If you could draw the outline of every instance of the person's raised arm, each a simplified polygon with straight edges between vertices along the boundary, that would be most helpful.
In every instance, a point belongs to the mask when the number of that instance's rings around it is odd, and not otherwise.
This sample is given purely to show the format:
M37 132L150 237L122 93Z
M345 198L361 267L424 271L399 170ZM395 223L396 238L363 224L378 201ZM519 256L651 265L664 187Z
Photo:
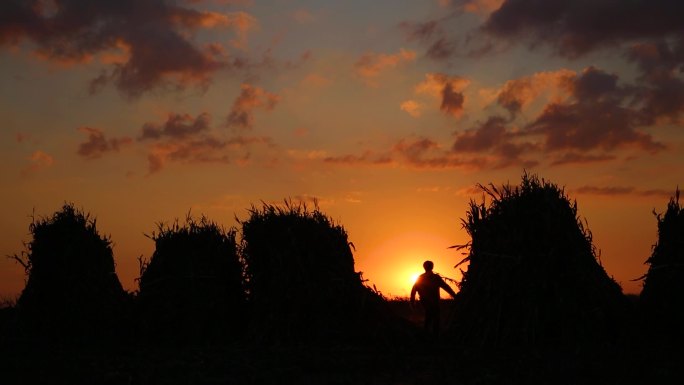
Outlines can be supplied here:
M450 294L452 298L455 298L456 294L450 286L440 277L440 287L445 290L448 294Z

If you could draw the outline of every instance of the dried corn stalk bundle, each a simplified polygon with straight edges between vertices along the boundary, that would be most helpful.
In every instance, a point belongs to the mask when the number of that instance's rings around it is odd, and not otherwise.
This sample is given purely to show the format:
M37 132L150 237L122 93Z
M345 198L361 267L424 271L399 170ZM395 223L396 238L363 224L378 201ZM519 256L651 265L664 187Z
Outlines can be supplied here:
M459 341L483 347L548 346L575 348L586 342L601 342L614 331L625 303L619 285L607 275L597 259L591 233L578 218L576 202L571 202L562 188L525 172L520 186L505 185L500 188L478 185L491 200L490 204L472 202L463 225L471 237L470 248L469 254L461 263L469 261L469 266L464 275L450 332Z
M684 210L679 203L679 189L677 189L674 197L670 198L666 212L662 214L656 214L658 225L658 242L654 245L652 255L646 262L649 266L641 295L641 302L645 317L657 325L655 329L665 333L677 331L681 334L681 326L684 321Z
M359 273L354 271L354 262L346 232L342 226L336 224L316 208L310 212L303 203L295 204L287 200L283 206L263 204L262 208L251 207L250 218L242 223L243 243L243 257L246 262L249 298L252 309L251 334L253 338L269 343L340 340L372 338L379 328L386 327L382 318L387 315L382 297L364 285Z
M87 338L112 332L111 328L115 326L128 297L116 276L110 238L100 235L96 227L96 221L87 214L75 208L73 204L65 204L61 210L48 217L32 221L29 227L32 238L22 255L13 257L25 266L28 277L27 283L18 301L18 307L22 324L42 336L60 339Z
M150 237L155 243L156 248L148 263L141 261L141 274L139 280L139 294L137 298L137 307L145 336L171 342L205 342L230 337L244 323L245 299L243 284L243 268L237 253L234 229L226 230L203 216L197 220L188 215L184 224L179 224L178 220L169 225L159 223L157 230Z

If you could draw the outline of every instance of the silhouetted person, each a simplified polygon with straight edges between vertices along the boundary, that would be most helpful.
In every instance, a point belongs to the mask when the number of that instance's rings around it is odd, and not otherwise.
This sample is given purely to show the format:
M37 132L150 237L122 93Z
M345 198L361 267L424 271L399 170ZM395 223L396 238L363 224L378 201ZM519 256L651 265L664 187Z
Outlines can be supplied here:
M418 291L420 301L425 311L424 327L426 331L435 336L439 335L440 321L440 309L439 302L440 298L439 291L441 287L454 298L456 294L450 286L437 274L432 271L434 266L433 262L428 260L422 264L426 272L419 276L412 288L410 298L411 306L415 301L415 295Z

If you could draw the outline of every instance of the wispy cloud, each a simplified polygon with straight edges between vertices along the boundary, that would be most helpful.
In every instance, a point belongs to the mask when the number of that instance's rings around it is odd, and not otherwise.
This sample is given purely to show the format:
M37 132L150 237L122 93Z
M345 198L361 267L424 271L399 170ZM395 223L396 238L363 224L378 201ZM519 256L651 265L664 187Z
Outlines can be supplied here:
M83 126L77 129L81 132L87 135L87 140L79 144L77 151L77 154L82 157L88 159L96 159L101 157L105 154L111 152L118 152L123 147L132 144L133 140L128 137L113 138L107 139L103 131L97 128Z
M354 68L357 75L363 79L368 85L377 86L377 78L385 71L394 68L403 63L414 61L416 56L415 51L407 50L402 48L397 54L371 53L365 53L355 63Z
M162 124L151 122L145 123L142 127L139 142L146 144L148 167L148 174L155 174L171 163L199 164L216 163L244 165L250 162L254 155L253 150L257 148L262 149L273 149L277 146L270 137L262 136L228 135L211 127L211 115L204 112L194 117L188 114L170 113L166 121Z
M54 157L51 155L41 150L35 150L27 159L29 162L29 164L22 172L23 175L28 175L42 170L51 167L55 162Z
M608 154L587 154L575 152L567 152L561 154L552 160L551 165L557 166L560 165L568 165L585 164L596 163L614 160L616 156Z
M194 118L188 114L182 114L170 113L166 122L160 125L156 123L152 122L145 123L142 128L142 133L138 140L159 139L163 137L182 139L208 130L210 126L211 116L207 113L203 113Z
M585 195L608 196L637 196L648 197L653 196L657 197L668 198L674 195L674 190L660 189L643 189L630 186L597 186L585 185L574 190L576 193Z
M229 127L233 127L239 129L251 129L254 125L254 110L258 108L268 111L273 110L280 99L278 95L266 91L259 87L248 84L242 84L240 93L234 102L230 112L227 118L227 123Z

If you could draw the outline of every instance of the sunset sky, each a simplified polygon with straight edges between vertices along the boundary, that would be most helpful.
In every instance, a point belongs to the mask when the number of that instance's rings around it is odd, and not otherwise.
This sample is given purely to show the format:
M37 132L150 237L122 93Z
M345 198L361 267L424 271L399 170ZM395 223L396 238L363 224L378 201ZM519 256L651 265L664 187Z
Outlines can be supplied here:
M405 296L425 259L435 260L435 271L458 280L462 274L453 268L463 255L447 247L469 241L461 225L469 199L483 199L475 184L518 182L525 169L565 187L587 221L605 268L628 293L639 293L642 283L630 281L643 275L657 232L653 211L662 212L677 186L684 184L684 3L680 0L376 0L372 1L146 0L4 0L0 2L0 195L4 206L0 221L0 256L22 252L33 212L37 217L50 215L68 201L96 216L99 231L112 237L118 276L126 289L135 290L139 255L150 258L154 243L142 234L154 231L155 223L202 213L229 228L247 217L249 205L293 199L313 203L346 228L355 248L356 269L384 294ZM0 296L16 296L24 286L23 267L4 257L0 261Z

